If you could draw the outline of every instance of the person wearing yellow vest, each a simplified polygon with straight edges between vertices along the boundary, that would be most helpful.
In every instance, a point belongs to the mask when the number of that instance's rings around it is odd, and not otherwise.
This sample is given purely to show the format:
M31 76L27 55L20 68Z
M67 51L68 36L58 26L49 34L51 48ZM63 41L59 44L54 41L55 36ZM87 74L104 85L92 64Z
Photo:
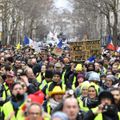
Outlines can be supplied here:
M62 90L60 86L55 86L53 90L48 93L49 97L49 99L45 101L43 106L44 106L45 113L46 112L49 114L51 114L57 106L58 105L62 102L63 98L63 96L65 93L66 92Z
M94 83L90 83L89 87L88 88L88 93L87 97L85 97L82 99L78 98L79 105L82 111L86 112L90 110L88 109L91 109L97 106L98 104L98 98L99 90L99 86Z
M77 64L75 68L75 70L73 74L69 76L69 82L68 80L69 83L68 84L70 85L70 89L71 89L75 90L78 85L77 76L78 74L82 73L83 70L82 65L83 64Z
M45 90L45 94L48 95L49 92L53 90L55 86L60 86L63 91L67 90L66 89L66 86L62 80L61 79L61 73L60 72L56 72L56 70L53 74L53 81L47 84L42 90L44 92ZM47 96L46 95L46 97L47 97Z
M80 96L81 92L80 94L80 88L82 84L84 81L84 74L78 74L77 76L78 86L75 90L75 94L77 97ZM89 83L89 82L88 81L88 83Z
M2 110L2 119L5 120L24 120L23 112L22 112L20 108L23 104L25 100L25 97L23 88L21 84L22 83L16 82L12 85L12 91L11 89L12 95L10 101L7 102L3 105Z
M108 91L104 91L102 92L101 92L98 99L99 99L99 103L100 103L97 107L90 110L85 114L84 119L85 120L120 120L120 112L118 112L118 110L114 103L114 98L112 94Z
M51 116L43 111L43 110L41 105L36 103L32 103L28 108L27 111L27 115L25 119L23 120L51 120Z
M6 78L5 83L4 81L1 85L0 98L1 105L0 105L1 106L10 99L11 95L11 88L15 80L14 79L14 72L12 71L7 71L6 76ZM2 107L0 107L0 108L1 108Z
M53 73L51 70L46 70L45 74L45 78L40 85L39 88L41 90L50 82L52 81Z

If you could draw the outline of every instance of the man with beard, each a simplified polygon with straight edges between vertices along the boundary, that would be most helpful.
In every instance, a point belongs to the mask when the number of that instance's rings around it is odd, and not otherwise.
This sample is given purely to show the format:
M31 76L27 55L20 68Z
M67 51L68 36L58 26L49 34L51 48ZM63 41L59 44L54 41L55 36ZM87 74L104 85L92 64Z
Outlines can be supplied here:
M110 90L114 98L116 106L118 107L119 113L120 111L120 90L118 88L114 88Z
M101 92L98 98L99 100L100 105L98 105L98 107L92 109L86 113L85 118L84 116L84 120L120 120L120 112L118 112L118 110L115 104L113 95L108 91L104 91L102 92Z
M9 101L3 105L2 110L2 120L19 120L17 119L21 120L24 120L24 117L22 111L21 112L20 108L24 102L25 101L25 97L24 92L22 85L18 82L17 82L13 84L12 87L12 92L11 90L12 95L10 101Z
M13 70L15 73L16 74L17 74L17 70L20 69L21 69L22 65L21 67L22 60L19 56L18 58L16 58L13 68Z

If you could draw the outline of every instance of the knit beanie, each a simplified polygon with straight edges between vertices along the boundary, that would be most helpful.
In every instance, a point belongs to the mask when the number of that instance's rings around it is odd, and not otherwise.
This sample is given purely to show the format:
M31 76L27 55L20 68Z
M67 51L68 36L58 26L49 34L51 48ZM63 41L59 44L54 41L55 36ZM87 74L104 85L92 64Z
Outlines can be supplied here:
M92 80L100 82L100 75L99 74L95 72L91 72L90 77L89 75L88 81L92 81Z

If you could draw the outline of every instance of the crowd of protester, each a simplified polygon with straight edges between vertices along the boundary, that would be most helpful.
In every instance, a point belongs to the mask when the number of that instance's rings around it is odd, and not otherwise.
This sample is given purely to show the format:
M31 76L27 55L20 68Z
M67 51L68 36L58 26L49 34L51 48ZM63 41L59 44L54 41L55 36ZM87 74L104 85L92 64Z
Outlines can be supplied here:
M87 60L81 61L72 61L70 53L70 49L66 49L61 56L57 56L53 54L50 46L44 47L41 51L37 52L30 47L25 47L17 50L13 47L2 47L0 50L0 120L120 120L120 53L103 49L101 47L101 54L97 55L93 63Z

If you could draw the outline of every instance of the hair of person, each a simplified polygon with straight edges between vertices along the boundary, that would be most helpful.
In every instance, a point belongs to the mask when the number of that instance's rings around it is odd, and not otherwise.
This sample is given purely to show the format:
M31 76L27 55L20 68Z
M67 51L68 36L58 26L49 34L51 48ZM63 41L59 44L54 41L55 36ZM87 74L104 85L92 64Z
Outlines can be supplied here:
M12 91L13 89L15 86L15 85L19 84L20 85L22 84L18 81L14 83L13 82L11 89L12 87Z
M34 106L34 105L39 107L41 111L40 115L42 115L43 109L42 111L42 106L40 104L36 103L33 103L29 106L28 107L26 111L26 115L29 115L29 112L32 106Z
M110 92L115 91L119 91L120 94L120 88L112 88L111 87Z

